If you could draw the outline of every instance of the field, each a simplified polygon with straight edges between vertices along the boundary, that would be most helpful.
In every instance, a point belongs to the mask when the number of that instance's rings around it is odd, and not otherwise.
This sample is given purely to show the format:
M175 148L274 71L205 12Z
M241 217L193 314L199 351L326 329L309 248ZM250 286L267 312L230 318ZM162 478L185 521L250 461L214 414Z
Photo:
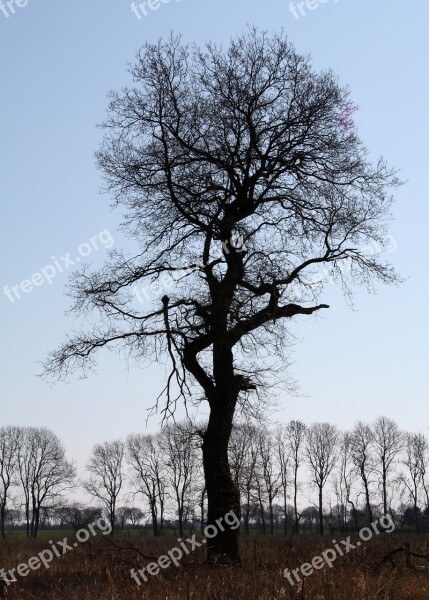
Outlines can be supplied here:
M130 568L140 569L178 544L173 537L151 538L115 538L114 542L102 537L93 538L72 548L63 556L53 559L47 570L43 567L30 573L8 587L8 598L55 600L130 600L138 599L159 600L293 600L429 600L429 563L423 558L412 557L411 564L407 566L404 552L393 553L388 561L382 559L409 541L412 553L424 555L429 552L429 538L396 533L389 536L380 535L335 560L331 568L326 566L293 587L284 576L285 567L294 570L332 546L331 537L321 539L311 536L298 536L290 540L279 535L275 536L242 537L240 541L243 563L241 567L209 567L204 564L204 548L199 549L182 560L179 567L169 567L139 586L130 576ZM0 563L7 570L27 561L49 547L47 540L8 539L0 544ZM73 539L69 537L69 544L73 547Z

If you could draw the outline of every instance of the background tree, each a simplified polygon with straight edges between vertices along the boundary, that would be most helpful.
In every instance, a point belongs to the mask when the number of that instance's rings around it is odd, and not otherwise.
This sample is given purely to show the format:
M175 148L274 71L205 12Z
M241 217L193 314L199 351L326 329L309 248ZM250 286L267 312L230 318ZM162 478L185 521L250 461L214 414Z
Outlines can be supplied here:
M297 500L298 492L298 473L301 462L301 452L305 442L307 429L305 424L297 420L291 420L287 426L287 433L289 444L293 475L293 491L294 514L295 518L294 529L296 533L298 533L299 521L299 517Z
M426 437L418 433L419 437L419 440L415 447L416 447L418 465L420 470L421 482L425 497L425 510L427 514L429 511L429 489L428 482L426 478L429 466L429 445L428 441Z
M279 470L280 488L282 492L283 504L284 528L284 534L287 535L289 507L287 502L288 496L289 486L290 454L290 450L287 437L287 428L283 425L279 425L275 431L275 440L277 453L277 457Z
M281 475L282 471L279 467L278 462L278 452L276 452L276 447L274 443L274 437L272 433L267 427L261 429L259 437L259 460L261 477L261 481L267 501L270 526L270 534L274 535L274 502L281 488Z
M192 504L192 486L196 477L196 469L198 441L196 437L194 426L185 423L181 423L173 425L168 425L162 430L161 443L165 458L167 481L172 489L173 495L176 503L179 534L182 538L184 534L184 521Z
M377 459L377 472L380 478L380 486L382 494L383 514L387 515L388 507L388 477L404 446L404 441L402 433L399 429L398 425L391 419L382 416L377 419L373 427L374 446Z
M315 73L307 57L299 55L282 35L269 36L254 29L233 40L226 50L209 43L204 50L184 45L178 37L143 48L131 70L135 87L111 95L104 144L96 156L106 179L106 188L125 209L125 227L141 248L133 256L114 251L105 267L92 273L84 271L72 281L76 312L95 311L101 318L92 330L68 339L46 362L46 375L65 376L75 368L89 369L94 363L98 349L106 346L125 347L139 362L164 350L172 363L165 390L164 415L172 414L178 399L198 401L203 395L210 409L202 449L208 501L208 523L213 525L231 509L240 514L240 494L232 479L228 462L228 445L236 410L282 374L287 325L294 316L314 314L327 305L317 303L325 282L340 278L347 292L353 283L371 284L374 279L390 284L398 279L390 266L381 260L390 208L389 189L399 182L381 159L373 166L354 130L344 127L344 108L351 105L348 93L330 71ZM237 531L227 528L208 543L208 560L239 562ZM138 286L171 282L180 271L181 284L146 308L138 303ZM376 250L370 257L364 248L369 242Z
M85 507L81 504L77 502L71 504L58 507L53 511L55 517L59 520L61 525L66 525L70 527L75 531L86 527L102 516L101 508L97 507Z
M134 434L127 437L127 461L131 468L133 474L132 481L134 486L138 493L142 494L148 501L151 515L153 532L155 537L159 536L163 527L164 519L166 484L165 461L159 437L151 435Z
M257 462L259 453L258 448L258 430L257 426L246 423L236 424L232 432L229 445L229 457L233 479L235 485L239 491L243 500L243 510L242 510L244 526L247 536L250 532L249 527L251 508L252 503L254 499Z
M304 508L301 512L302 523L309 529L310 533L314 532L313 531L313 527L317 532L316 524L320 522L320 514L317 507L313 506L309 506Z
M346 528L348 515L348 505L351 506L353 518L356 528L358 528L356 503L352 499L352 490L355 478L355 468L351 456L351 437L349 432L340 434L339 443L338 466L334 482L334 487L337 503L335 507L334 506L340 532L344 532Z
M138 524L142 521L145 516L144 512L139 508L137 507L131 506L133 507L127 507L127 519L132 525L133 529L135 529Z
M87 468L90 474L90 480L83 482L83 486L90 495L99 500L106 510L111 527L110 535L113 537L115 528L117 500L121 491L124 480L123 468L124 450L124 443L120 440L116 440L109 442L105 442L94 446Z
M373 522L373 516L370 493L371 481L371 477L374 472L375 467L374 444L374 434L370 426L360 421L355 426L350 435L350 453L357 472L362 482L364 490L367 516L370 524Z
M17 483L17 459L20 440L20 430L16 427L7 426L0 428L0 530L2 538L5 539L5 522L11 488Z
M22 511L19 509L15 508L11 508L6 510L5 521L5 526L9 528L13 528L19 525L22 521L22 516L23 518Z
M323 491L329 477L336 463L338 455L337 453L338 449L339 433L336 427L327 423L315 423L307 430L306 441L306 454L313 483L317 486L318 494L319 528L320 535L324 535L323 502Z
M420 523L421 511L419 507L419 497L423 487L423 480L422 476L426 469L426 465L421 462L427 460L428 442L422 434L415 434L407 433L404 437L404 454L403 463L406 468L406 473L401 476L400 480L406 488L413 506L414 518L416 531L419 535L421 531Z
M76 487L76 471L74 466L67 461L64 446L55 433L46 428L25 427L21 431L17 457L20 480L23 493L27 530L27 537L37 537L42 508L43 509L56 507L62 500L62 494L66 491Z

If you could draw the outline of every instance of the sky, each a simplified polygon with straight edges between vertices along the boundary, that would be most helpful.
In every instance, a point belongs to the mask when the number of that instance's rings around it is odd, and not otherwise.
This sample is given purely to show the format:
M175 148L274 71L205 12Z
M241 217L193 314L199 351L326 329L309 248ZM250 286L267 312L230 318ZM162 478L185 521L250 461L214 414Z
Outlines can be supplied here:
M354 102L360 107L354 121L374 160L382 154L407 183L397 191L391 232L397 249L389 257L406 280L400 287L379 288L375 295L357 289L352 310L335 286L329 286L323 300L332 306L321 317L300 319L291 328L300 341L293 347L291 373L300 383L302 396L298 398L281 393L272 420L328 421L346 429L360 419L371 421L381 414L394 418L404 430L428 432L428 297L427 226L429 214L427 193L428 125L427 109L429 88L427 74L429 2L422 0L407 3L384 0L314 0L290 6L288 0L173 0L157 5L155 0L133 11L128 0L100 0L65 2L58 0L15 0L16 4L0 3L0 132L0 199L1 417L0 424L49 426L64 442L69 457L83 467L94 443L126 436L130 433L157 431L161 417L154 416L146 423L148 412L162 386L165 374L162 364L146 368L131 367L114 354L102 353L96 373L84 381L73 377L69 383L51 386L36 376L48 351L60 345L66 333L79 327L81 321L65 313L69 306L65 285L71 272L81 263L103 264L109 246L126 247L127 242L118 230L121 214L111 210L109 197L100 193L102 178L93 158L103 133L95 126L104 119L108 92L131 83L127 65L146 41L154 42L174 31L182 34L185 40L202 44L211 40L224 44L251 24L272 31L283 28L300 53L310 53L316 69L332 68L342 83L349 85ZM36 285L16 297L10 289L41 271Z

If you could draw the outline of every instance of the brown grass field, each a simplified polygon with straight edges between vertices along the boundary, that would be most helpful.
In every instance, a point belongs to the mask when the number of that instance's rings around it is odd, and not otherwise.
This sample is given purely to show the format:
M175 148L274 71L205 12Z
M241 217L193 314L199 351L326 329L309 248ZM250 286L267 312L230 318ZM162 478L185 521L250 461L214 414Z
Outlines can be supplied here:
M330 570L327 566L304 580L304 584L291 586L283 574L284 568L295 569L333 545L330 537L297 536L290 540L281 536L247 538L242 536L240 541L243 563L241 567L210 567L204 564L203 548L182 560L180 567L170 567L138 586L130 576L130 567L140 568L150 563L137 552L155 558L178 545L173 537L151 538L115 538L114 547L108 539L98 537L80 545L60 558L55 558L48 569L33 571L8 587L7 597L11 599L70 600L132 600L137 599L160 600L293 600L429 600L429 562L422 558L413 557L411 567L406 568L404 552L393 554L394 563L382 559L393 550L404 545L406 538L410 543L412 552L423 555L429 553L429 538L396 533L389 536L383 535L375 537L336 561ZM47 540L26 540L12 539L0 543L0 563L7 570L27 561L41 551L49 547ZM337 541L345 536L336 536Z

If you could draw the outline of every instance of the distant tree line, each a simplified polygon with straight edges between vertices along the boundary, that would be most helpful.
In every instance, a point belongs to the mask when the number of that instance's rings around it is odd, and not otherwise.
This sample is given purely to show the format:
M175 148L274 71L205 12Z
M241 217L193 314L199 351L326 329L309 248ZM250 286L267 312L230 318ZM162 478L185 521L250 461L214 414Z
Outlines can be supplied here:
M229 446L229 454L232 476L240 491L242 530L248 535L253 528L265 533L303 531L324 533L326 529L343 531L361 528L388 512L401 527L411 528L418 533L429 529L429 443L423 434L402 432L393 420L381 416L371 425L359 421L351 431L341 432L336 426L326 423L317 423L307 426L299 420L269 428L261 424L241 423L234 427ZM94 446L87 465L88 477L83 481L77 481L75 467L67 461L62 443L52 431L44 428L0 427L0 526L3 539L7 528L25 527L28 537L36 537L40 527L56 525L77 530L87 525L103 514L116 529L150 527L156 537L166 528L173 528L182 536L187 529L203 528L207 513L207 496L202 469L201 437L204 427L187 422L166 425L158 434L132 434L125 440L108 441ZM95 507L70 501L70 496L81 489L94 499Z
M64 446L58 437L49 429L38 427L20 427L9 426L0 428L0 525L1 535L4 540L6 523L7 511L12 496L22 512L28 537L37 537L38 531L44 511L57 505L63 497L64 493L76 488L76 471L74 466L66 459Z

